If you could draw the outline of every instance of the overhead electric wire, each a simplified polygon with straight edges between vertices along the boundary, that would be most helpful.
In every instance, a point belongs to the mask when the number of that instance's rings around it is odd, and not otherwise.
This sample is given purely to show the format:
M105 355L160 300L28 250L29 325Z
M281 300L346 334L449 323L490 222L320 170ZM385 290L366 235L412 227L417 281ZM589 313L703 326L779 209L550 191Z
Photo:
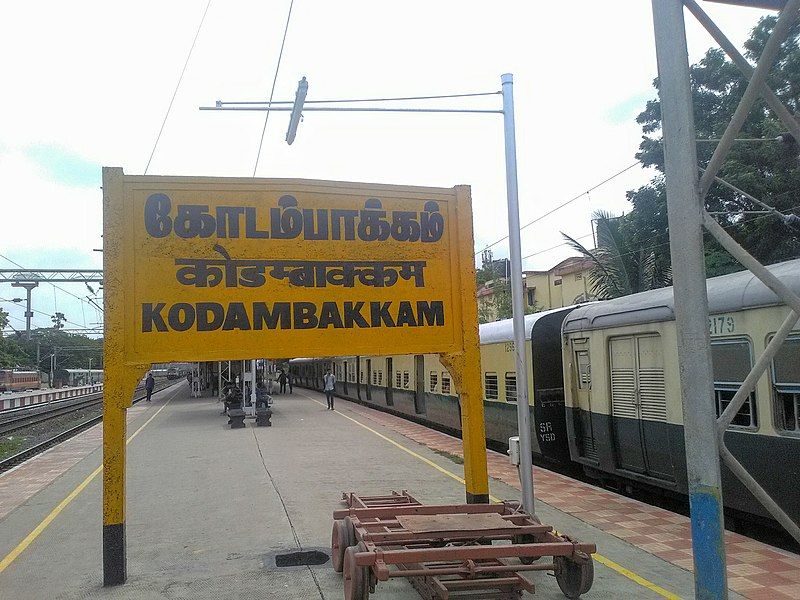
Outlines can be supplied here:
M202 17L191 45L174 91L170 101L159 131L143 174L146 175L161 137L166 123L189 62L191 56L194 49L212 0L208 0Z
M13 305L22 307L20 304L10 299L0 297L0 301L8 303ZM37 313L47 316L52 318L53 316L46 312L31 307L31 311ZM74 325L79 328L83 328L86 327L65 318L64 317L63 321Z
M579 199L631 169L641 163L637 161L591 187L585 191L573 197L520 227L520 231L538 222ZM509 238L507 234L503 237L475 252L475 256L503 241Z
M43 283L47 283L57 289L83 302L87 301L83 298L61 287L50 281L42 280ZM4 255L0 253L0 258L5 260L19 268L23 270L29 271L32 269L27 269L20 264Z
M632 250L627 252L614 255L614 257L622 257L632 255L641 252L658 248L669 245L669 241L668 241L646 247ZM730 229L738 226L744 223L750 223L773 215L770 213L765 214L760 214L751 218L727 225L723 226L723 229ZM539 253L543 253L561 246L569 244L569 242L565 242L556 246L534 253L523 258L524 259ZM800 208L800 204L789 208L786 210L794 210ZM587 235L573 239L577 240L591 236L593 234L587 234Z
M422 96L400 97L364 98L352 99L309 100L305 100L304 104L317 104L350 103L375 102L408 101L415 100L444 99L487 96L502 94L502 90L493 92L486 92L457 94ZM230 101L224 102L220 101L216 104L223 106L228 104L239 105L284 104L282 105L294 104L293 100L287 101Z
M269 103L272 103L277 80L280 68L283 53L291 17L294 0L291 0L288 12L284 31L271 90L270 94ZM267 111L262 131L252 177L255 177L259 161L266 129L271 111Z
M522 257L522 261L531 257L551 251L558 248L569 244L569 242L563 242L554 246L541 250ZM587 234L573 239L577 241L585 238L592 237L593 233Z

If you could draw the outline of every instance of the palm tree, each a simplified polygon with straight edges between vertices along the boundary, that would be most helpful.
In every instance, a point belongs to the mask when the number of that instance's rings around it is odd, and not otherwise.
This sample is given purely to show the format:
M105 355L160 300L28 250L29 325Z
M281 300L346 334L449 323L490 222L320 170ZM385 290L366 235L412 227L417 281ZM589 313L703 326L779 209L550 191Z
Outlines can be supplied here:
M571 247L593 262L593 267L589 274L590 292L599 299L609 299L671 285L671 272L668 261L660 260L654 248L636 244L626 222L626 216L616 217L609 213L601 210L593 213L593 219L596 223L597 247L591 251L575 239L561 232L563 236Z

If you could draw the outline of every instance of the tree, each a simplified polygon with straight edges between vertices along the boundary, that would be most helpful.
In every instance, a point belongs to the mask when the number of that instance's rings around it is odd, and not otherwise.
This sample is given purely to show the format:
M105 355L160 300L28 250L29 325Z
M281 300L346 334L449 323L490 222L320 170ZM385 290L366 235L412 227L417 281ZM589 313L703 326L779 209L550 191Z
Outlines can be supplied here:
M645 246L637 230L636 219L631 215L616 217L604 211L596 211L592 217L596 224L597 248L590 250L570 236L561 233L570 246L593 262L593 266L588 276L590 289L590 293L599 299L608 299L665 286L671 284L671 274L668 263L660 258L660 253L655 245Z
M0 337L0 367L6 368L10 368L29 364L27 355L17 342L9 338Z
M9 322L9 313L0 307L0 333L8 326Z
M59 330L63 328L63 323L66 319L64 313L60 312L56 312L51 318L54 324L52 329Z
M735 143L718 176L785 213L796 213L800 207L800 169L797 141L784 136L782 142L776 140L783 132L783 126L761 100L750 111L738 138L766 139L762 142ZM758 259L768 264L800 256L800 234L772 215L746 215L741 212L760 209L750 201L720 184L714 184L705 200L708 211L724 213L716 216L733 237ZM747 85L747 81L721 49L709 49L701 61L690 67L695 117L696 136L699 140L720 138ZM666 203L663 175L659 175L649 184L627 194L634 208L630 215L630 242L637 248L658 247L656 260L669 263ZM768 81L778 97L796 114L800 106L800 25L796 25L777 57ZM664 173L664 162L659 100L650 100L637 118L644 134L637 157L643 164ZM706 235L706 264L709 277L742 268L710 237ZM758 21L745 45L745 56L752 61L760 56L776 21L771 15ZM697 148L698 160L703 167L709 160L717 144L700 141ZM653 86L660 87L657 78Z

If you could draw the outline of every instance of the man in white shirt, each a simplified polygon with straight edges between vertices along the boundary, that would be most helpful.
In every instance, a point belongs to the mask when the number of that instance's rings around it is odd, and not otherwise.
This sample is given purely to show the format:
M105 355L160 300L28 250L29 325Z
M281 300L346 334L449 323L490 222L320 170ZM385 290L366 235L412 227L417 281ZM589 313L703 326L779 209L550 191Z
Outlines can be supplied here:
M324 390L326 395L327 405L328 410L334 410L334 402L335 378L330 369L327 369L326 373L324 376Z

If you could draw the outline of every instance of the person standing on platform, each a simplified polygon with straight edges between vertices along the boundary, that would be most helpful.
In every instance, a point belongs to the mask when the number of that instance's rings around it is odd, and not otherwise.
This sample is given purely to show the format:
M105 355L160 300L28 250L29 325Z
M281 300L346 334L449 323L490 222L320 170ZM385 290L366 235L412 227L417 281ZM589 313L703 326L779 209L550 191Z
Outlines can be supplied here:
M292 394L293 392L293 378L294 376L290 370L287 374L287 378L289 389L289 393Z
M332 373L328 368L324 377L324 390L326 395L327 405L328 410L334 410L334 401L335 377Z
M278 379L280 386L280 392L281 394L285 394L286 392L287 376L283 369L280 369L280 375L279 373Z
M155 382L153 377L152 372L149 372L146 379L145 383L146 395L146 401L151 403L151 396L154 389Z

